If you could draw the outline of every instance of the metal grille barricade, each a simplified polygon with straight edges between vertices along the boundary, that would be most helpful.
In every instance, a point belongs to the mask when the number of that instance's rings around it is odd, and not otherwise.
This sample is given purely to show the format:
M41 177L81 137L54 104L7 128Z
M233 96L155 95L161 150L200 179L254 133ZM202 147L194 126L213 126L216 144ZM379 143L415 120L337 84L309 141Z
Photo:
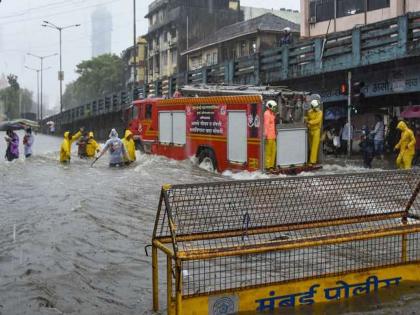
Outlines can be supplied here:
M261 180L166 186L162 189L153 237L154 254L158 248L167 253L170 270L167 274L175 284L175 294L169 286L168 299L178 305L177 298L216 294L271 284L342 274L420 261L420 196L420 171L391 171L336 175L284 178ZM157 267L154 266L155 283L157 287ZM156 310L158 296L154 296Z

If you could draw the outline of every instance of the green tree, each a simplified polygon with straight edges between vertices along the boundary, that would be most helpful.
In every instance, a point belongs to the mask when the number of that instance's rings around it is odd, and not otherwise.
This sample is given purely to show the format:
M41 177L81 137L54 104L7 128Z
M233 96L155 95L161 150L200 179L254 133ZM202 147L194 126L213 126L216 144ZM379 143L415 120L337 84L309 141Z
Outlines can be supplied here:
M107 94L120 90L123 86L124 82L124 64L121 58L114 54L105 54L96 57L90 60L82 61L76 68L76 73L80 75L76 80L68 84L63 95L63 104L65 109L81 105L86 102L102 97Z
M26 113L31 112L36 113L36 106L32 98L33 94L30 90L20 88L18 81L18 77L10 73L7 77L9 85L7 88L0 90L0 101L3 105L3 110L5 115L8 119L12 119L19 118L22 113Z

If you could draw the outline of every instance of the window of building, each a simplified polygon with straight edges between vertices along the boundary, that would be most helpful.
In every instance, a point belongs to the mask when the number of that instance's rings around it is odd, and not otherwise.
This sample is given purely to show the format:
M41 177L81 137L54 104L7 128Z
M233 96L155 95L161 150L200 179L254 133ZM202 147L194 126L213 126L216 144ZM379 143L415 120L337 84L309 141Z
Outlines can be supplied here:
M213 56L212 65L214 65L218 63L217 56L217 52L213 52Z
M172 49L171 56L171 61L172 65L176 65L177 63L177 51L175 48L173 51Z
M337 18L341 17L353 15L365 12L365 0L337 0Z
M167 66L168 62L168 52L166 51L164 51L161 56L162 60L162 64L165 68Z
M255 38L253 41L252 39L249 43L249 50L250 54L255 54L257 51L257 46Z
M228 50L226 47L223 47L222 50L222 60L220 61L224 61L229 59L229 55Z
M247 54L247 49L246 51L247 45L246 41L241 41L240 44L240 57L248 55Z
M231 53L230 57L231 59L235 59L237 56L237 51L235 47L234 47L232 48L231 49Z
M390 0L368 0L368 11L370 11L390 7Z
M168 32L164 31L166 32L163 32L163 41L166 43L168 40Z
M310 3L310 15L311 19L315 19L317 23L318 22L334 19L335 13L334 15L335 3L334 5L335 0L312 0Z
M208 53L206 55L206 64L207 66L211 65L211 62L210 57L211 59L211 55L212 54Z

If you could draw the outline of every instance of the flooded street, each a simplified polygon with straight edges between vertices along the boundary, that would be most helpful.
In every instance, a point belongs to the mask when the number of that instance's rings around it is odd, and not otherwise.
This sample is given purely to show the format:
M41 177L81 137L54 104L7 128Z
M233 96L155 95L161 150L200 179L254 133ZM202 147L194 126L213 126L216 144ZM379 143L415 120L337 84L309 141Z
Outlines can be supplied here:
M145 255L144 247L150 244L161 185L167 183L188 183L259 177L255 174L213 174L199 168L190 161L177 162L162 157L138 155L138 160L134 166L122 169L109 169L107 157L102 158L92 168L89 161L80 160L74 156L71 164L64 166L58 163L58 150L62 139L37 134L34 146L34 157L28 160L22 159L9 163L0 158L0 314L152 314L151 258ZM389 290L365 299L356 299L340 306L336 305L309 310L301 310L306 314L420 314L420 288L413 285L404 287L402 291ZM360 169L329 166L323 172L355 171ZM0 154L5 153L4 133L0 133ZM160 299L164 305L165 286L161 285ZM163 304L162 313L166 312Z

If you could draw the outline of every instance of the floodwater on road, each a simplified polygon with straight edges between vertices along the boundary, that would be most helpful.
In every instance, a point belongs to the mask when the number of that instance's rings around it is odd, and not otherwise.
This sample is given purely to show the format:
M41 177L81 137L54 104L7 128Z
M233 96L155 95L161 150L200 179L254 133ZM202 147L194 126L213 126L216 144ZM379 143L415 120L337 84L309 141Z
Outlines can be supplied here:
M42 135L36 135L33 157L27 160L21 159L12 162L0 161L0 314L152 314L151 258L145 255L144 247L150 243L161 186L166 183L188 183L261 177L261 174L214 174L201 169L189 161L178 162L161 157L139 155L136 163L128 168L118 169L108 169L106 156L90 167L90 161L80 160L74 155L70 165L60 165L57 161L61 139ZM322 314L420 314L420 291L418 287L410 286L401 291L388 290L368 299L357 299L340 305L303 311ZM336 172L355 171L360 169L329 166L323 172ZM165 313L165 286L162 282L160 296L163 305L161 313ZM0 155L5 153L4 133L0 133ZM20 142L24 134L20 133Z

